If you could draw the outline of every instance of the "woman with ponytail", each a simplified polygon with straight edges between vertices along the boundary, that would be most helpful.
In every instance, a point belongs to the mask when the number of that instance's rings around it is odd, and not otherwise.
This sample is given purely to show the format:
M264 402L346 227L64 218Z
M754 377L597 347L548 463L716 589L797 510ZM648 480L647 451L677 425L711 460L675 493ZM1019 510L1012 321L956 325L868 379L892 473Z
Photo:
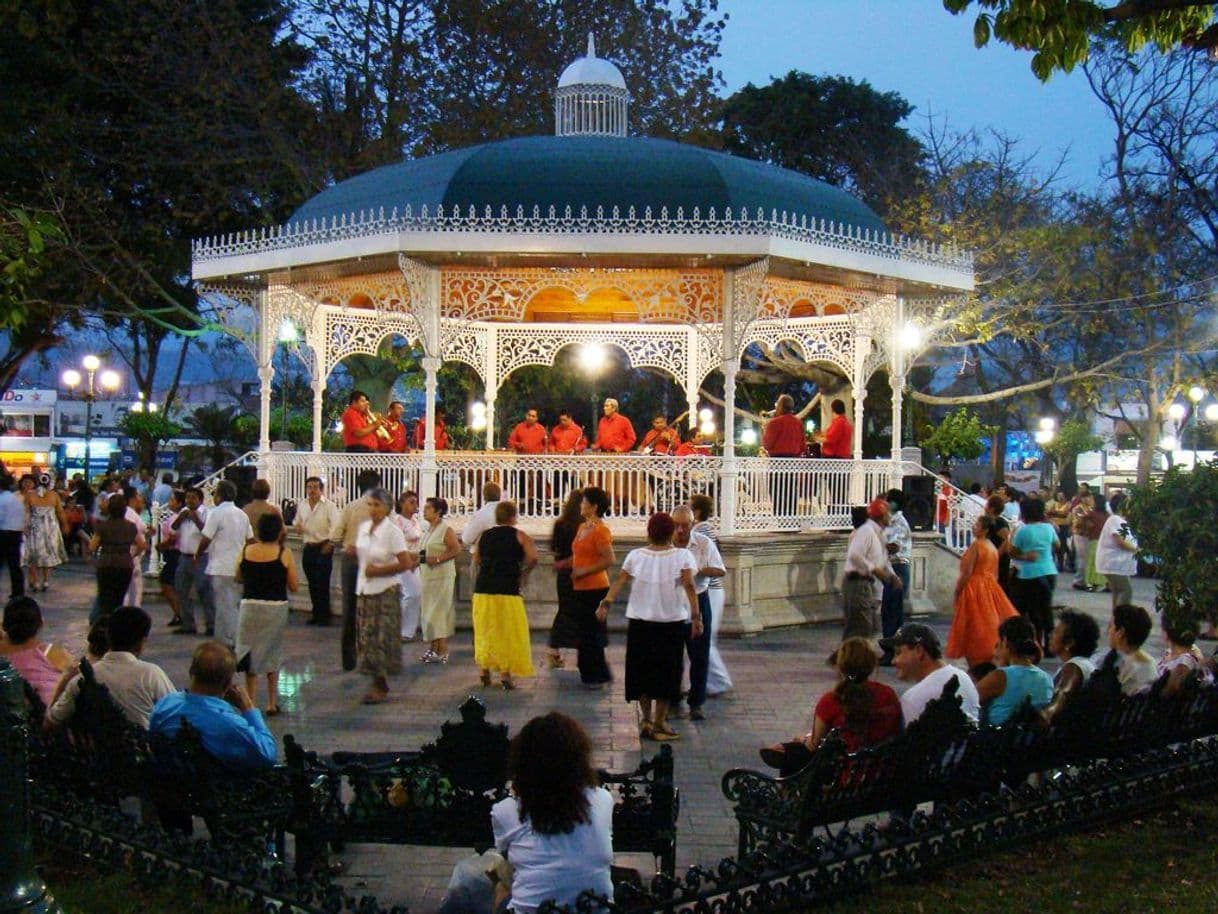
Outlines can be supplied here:
M1034 709L1041 710L1049 704L1053 695L1053 679L1037 665L1043 657L1032 623L1024 616L1015 616L1004 620L998 629L998 639L994 652L994 662L997 668L978 681L977 688L983 707L983 723L1002 725L1015 714L1025 701L1030 701Z
M797 772L811 760L812 754L831 731L838 731L849 751L881 743L901 733L902 720L899 700L893 688L869 679L877 667L878 659L871 641L861 637L850 637L843 642L836 652L836 664L839 676L838 684L818 700L814 713L813 729L802 737L760 750L761 758L768 765L779 769L783 777Z

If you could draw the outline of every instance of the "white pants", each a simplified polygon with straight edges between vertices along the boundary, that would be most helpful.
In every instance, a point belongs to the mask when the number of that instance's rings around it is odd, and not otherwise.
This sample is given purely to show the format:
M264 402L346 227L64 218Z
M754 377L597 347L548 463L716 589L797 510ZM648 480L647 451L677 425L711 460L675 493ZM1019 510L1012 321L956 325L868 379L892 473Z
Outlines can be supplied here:
M233 649L235 645L243 586L233 576L211 575L210 580L215 608L215 639Z
M405 638L414 638L420 627L420 618L422 587L420 577L417 570L402 572L400 576L401 586L401 636Z
M144 588L142 556L135 558L133 571L130 583L124 598L124 605L129 606L142 607Z
M725 589L712 587L707 590L711 609L711 622L707 688L708 695L714 695L725 692L733 688L733 683L717 646L717 635L723 614L725 601Z

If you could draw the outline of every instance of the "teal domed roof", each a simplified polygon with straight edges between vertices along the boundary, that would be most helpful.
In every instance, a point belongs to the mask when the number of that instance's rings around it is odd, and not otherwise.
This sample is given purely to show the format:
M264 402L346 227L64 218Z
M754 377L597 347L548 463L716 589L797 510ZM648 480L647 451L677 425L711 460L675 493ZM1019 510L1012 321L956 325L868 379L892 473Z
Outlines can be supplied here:
M663 208L675 220L678 208L688 220L696 208L702 218L724 218L730 208L732 216L763 214L829 222L859 231L885 232L884 224L871 209L841 189L790 170L676 142L638 137L573 136L539 136L499 141L384 166L346 180L316 195L290 216L289 224L350 219L353 214L402 211L408 206L417 217L424 206L430 211L475 208L480 216L489 206L496 217L505 206L510 216L521 206L527 216L537 206L544 216L552 206L560 217L568 206L576 216L583 207L593 216L599 206L608 218L616 207L623 218L632 207L640 218L648 207L657 219Z

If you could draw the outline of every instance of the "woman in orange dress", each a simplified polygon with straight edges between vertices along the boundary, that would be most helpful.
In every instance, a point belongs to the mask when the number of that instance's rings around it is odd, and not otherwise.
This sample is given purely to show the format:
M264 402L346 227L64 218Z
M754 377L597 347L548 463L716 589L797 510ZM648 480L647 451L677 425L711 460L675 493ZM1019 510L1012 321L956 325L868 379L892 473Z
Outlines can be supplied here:
M973 528L973 542L960 561L960 574L955 589L954 616L945 653L949 659L965 658L971 668L979 664L991 662L1000 622L1018 613L999 585L997 576L999 563L998 551L989 539L996 521L987 513L978 516Z

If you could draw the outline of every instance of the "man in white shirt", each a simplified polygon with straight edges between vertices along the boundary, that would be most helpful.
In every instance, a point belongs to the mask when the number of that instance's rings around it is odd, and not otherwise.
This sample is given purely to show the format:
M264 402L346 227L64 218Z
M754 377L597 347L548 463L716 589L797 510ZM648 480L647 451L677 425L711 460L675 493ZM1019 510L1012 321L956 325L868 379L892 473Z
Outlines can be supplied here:
M705 720L703 708L706 697L712 624L709 585L710 579L725 576L724 562L715 543L708 537L693 530L695 520L692 510L686 505L680 505L672 513L675 529L673 542L676 547L688 549L693 555L698 566L694 582L702 624L702 634L696 638L692 637L692 627L686 631L686 648L689 658L690 689L688 695L689 716L691 720Z
M150 541L150 532L143 518L143 512L146 506L146 500L140 489L133 486L124 490L124 494L127 499L127 506L124 517L136 527L145 536L145 542ZM134 565L131 580L124 598L124 605L133 606L142 606L144 586L143 577L143 551L136 551L133 560Z
M234 648L242 586L236 581L235 574L245 545L253 540L253 532L247 514L235 505L236 487L232 482L225 480L217 484L214 497L215 505L208 515L196 555L208 554L208 575L215 607L215 639L230 648Z
M904 720L906 727L920 716L928 703L941 696L945 683L954 678L958 683L957 694L961 700L961 709L970 720L978 721L980 713L979 694L971 678L966 672L943 661L941 644L935 631L924 624L910 623L900 628L892 637L880 641L882 648L893 656L893 664L901 680L913 683L900 698Z
M477 544L481 534L495 525L495 510L502 496L502 489L497 483L489 482L484 485L482 490L483 504L471 517L460 535L462 543L473 552L476 548Z
M324 497L324 483L318 475L306 478L306 500L299 505L294 526L303 539L302 564L308 585L313 614L306 624L325 626L331 624L331 581L333 566L333 545L330 536L340 517L337 507Z
M1097 542L1095 562L1097 572L1107 577L1113 608L1132 603L1132 591L1131 578L1137 574L1137 559L1138 543L1130 530L1127 520L1120 514L1127 499L1123 492L1112 495L1109 505L1110 513L1103 526Z
M877 633L880 602L884 583L889 583L896 591L901 591L902 583L890 564L884 533L890 517L889 503L882 497L877 497L866 507L867 519L850 535L846 557L846 565L842 588L843 592L845 623L843 639L856 636L873 639ZM836 650L830 658L831 663L836 663Z
M21 559L22 542L26 516L26 508L24 502L14 491L15 481L11 475L4 473L0 477L0 568L7 563L10 576L11 587L9 598L21 596L25 594L25 582Z
M173 684L161 668L140 658L151 630L151 618L141 608L121 607L110 615L108 625L109 651L92 666L98 684L105 686L126 717L139 726L146 729L153 706L161 698L175 691ZM46 713L48 725L59 726L69 721L74 713L82 679L76 676Z
M214 634L215 610L206 573L207 555L196 555L207 516L207 509L202 505L203 493L197 488L190 488L184 494L185 507L170 524L178 536L179 561L173 585L179 600L179 613L183 624L173 632L177 634L193 635L198 633L195 615L195 595L204 615L205 629L209 637Z

